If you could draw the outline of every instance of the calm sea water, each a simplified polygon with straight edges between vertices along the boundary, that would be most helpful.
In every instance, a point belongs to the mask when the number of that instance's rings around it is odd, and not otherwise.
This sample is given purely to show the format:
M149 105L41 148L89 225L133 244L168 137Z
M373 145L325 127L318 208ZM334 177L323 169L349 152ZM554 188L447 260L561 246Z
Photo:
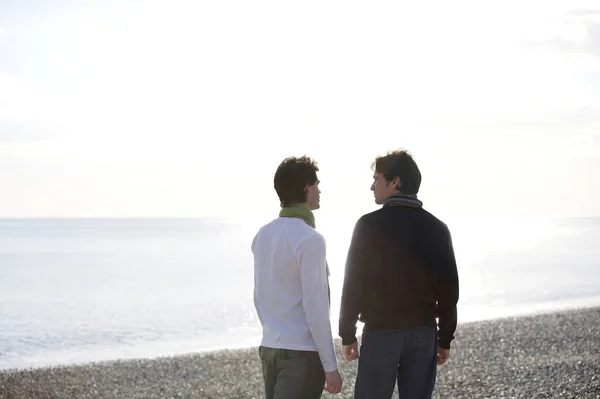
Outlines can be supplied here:
M260 328L252 302L253 271L250 243L257 229L267 220L239 221L193 219L0 219L0 369L30 367L140 357L151 357L201 351L216 348L256 345L260 342ZM524 220L461 219L447 222L453 234L461 285L459 321L469 321L556 309L600 304L600 219ZM332 290L332 323L335 334L345 258L354 220L319 220L319 229L327 238Z

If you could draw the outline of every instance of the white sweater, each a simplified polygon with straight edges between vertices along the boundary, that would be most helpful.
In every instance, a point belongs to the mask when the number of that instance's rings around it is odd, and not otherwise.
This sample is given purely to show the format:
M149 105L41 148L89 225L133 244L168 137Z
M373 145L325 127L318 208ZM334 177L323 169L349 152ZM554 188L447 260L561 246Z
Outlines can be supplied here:
M253 240L252 249L254 256L254 304L263 329L262 346L279 349L317 351L326 372L331 372L338 368L333 344L329 313L325 260L326 256L326 247L324 237L301 219L295 218L280 217L262 227Z

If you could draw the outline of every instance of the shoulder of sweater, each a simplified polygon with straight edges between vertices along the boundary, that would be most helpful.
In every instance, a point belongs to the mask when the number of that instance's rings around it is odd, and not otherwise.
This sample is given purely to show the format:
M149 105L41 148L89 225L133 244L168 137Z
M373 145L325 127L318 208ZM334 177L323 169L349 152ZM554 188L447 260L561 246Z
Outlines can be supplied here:
M362 215L357 221L370 220L375 217L382 212L383 208L383 207Z
M423 212L429 220L430 220L434 223L442 230L449 232L448 226L447 226L445 222L444 222L436 216L424 209L423 208Z
M326 243L324 236L316 230L312 229L312 231L301 238L298 243L296 247L296 251L301 250L305 250L309 248L316 249L320 248L325 249Z
M296 237L302 237L301 241L310 237L315 236L324 237L318 231L306 223L304 220L297 218L280 217L276 219L271 223L278 224L287 224L288 228L291 227Z
M368 224L376 220L382 212L383 211L383 207L381 208L363 215L358 219L356 224Z
M384 213L390 210L399 208L393 207L386 207L384 206L374 211L364 215L359 219L357 223L365 223L367 224L376 223L379 217L382 217ZM423 208L419 208L419 210L422 214L425 219L431 223L435 224L439 229L445 232L449 233L448 226L441 220L430 212Z

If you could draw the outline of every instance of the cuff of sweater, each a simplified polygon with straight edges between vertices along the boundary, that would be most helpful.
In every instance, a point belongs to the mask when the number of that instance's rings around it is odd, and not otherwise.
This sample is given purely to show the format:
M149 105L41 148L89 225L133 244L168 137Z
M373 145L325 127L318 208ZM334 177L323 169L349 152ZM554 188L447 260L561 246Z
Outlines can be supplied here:
M356 336L342 336L342 345L347 346L345 345L350 345L358 341Z
M439 346L444 349L450 349L450 347L451 339L441 339L440 337L439 342Z

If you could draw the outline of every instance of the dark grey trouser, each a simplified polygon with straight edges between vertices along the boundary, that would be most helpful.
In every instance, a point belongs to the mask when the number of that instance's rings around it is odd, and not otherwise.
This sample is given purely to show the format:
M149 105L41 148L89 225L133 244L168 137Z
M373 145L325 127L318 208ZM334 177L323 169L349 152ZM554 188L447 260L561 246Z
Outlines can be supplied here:
M325 383L325 376L323 367L317 351L304 351L270 348L261 346L259 350L265 387L265 399L316 399L321 398Z
M395 383L397 383L400 399L431 399L435 384L437 369L438 339L436 329L425 327L402 330L386 330L363 332L357 376L355 387L355 399L388 399L392 397Z

